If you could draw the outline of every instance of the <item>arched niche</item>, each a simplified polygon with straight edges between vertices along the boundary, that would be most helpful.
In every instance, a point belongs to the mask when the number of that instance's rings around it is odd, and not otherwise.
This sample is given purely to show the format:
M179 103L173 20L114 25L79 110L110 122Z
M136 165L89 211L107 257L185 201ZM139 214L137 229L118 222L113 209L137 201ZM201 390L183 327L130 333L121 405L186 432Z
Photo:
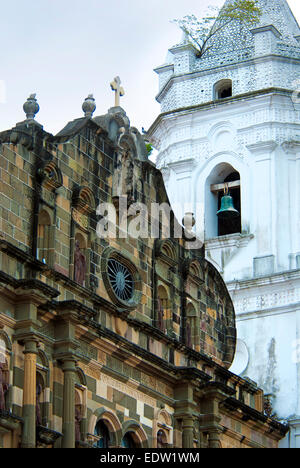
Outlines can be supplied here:
M199 329L199 322L196 309L193 303L189 302L187 305L186 309L185 332L185 341L186 345L190 348L194 348L198 344L197 341L197 331L200 332Z
M75 189L73 193L72 200L72 205L76 210L82 214L88 215L96 210L96 201L94 195L92 191L89 187L84 186L80 186Z
M171 447L173 443L173 425L172 416L164 409L156 410L155 418L153 422L153 448L164 448Z
M57 166L57 164L53 161L51 161L38 168L37 173L37 179L41 182L42 186L51 191L55 191L56 190L63 185L63 178L61 170Z
M168 239L166 240L156 240L155 245L155 256L160 259L170 267L175 267L177 264L177 252L176 247L173 242L172 240Z
M158 448L166 448L166 447L168 444L168 438L165 430L161 429L159 429L156 435L157 447Z
M128 206L135 201L135 183L134 172L135 168L134 163L134 159L135 149L134 145L130 144L130 140L124 138L120 150L116 156L114 168L112 190L112 197L115 199L119 197L123 198L127 197L127 202Z
M88 274L89 258L87 246L87 235L84 235L82 232L78 231L75 233L74 246L74 269L73 278L75 282L82 286L86 286L88 282Z

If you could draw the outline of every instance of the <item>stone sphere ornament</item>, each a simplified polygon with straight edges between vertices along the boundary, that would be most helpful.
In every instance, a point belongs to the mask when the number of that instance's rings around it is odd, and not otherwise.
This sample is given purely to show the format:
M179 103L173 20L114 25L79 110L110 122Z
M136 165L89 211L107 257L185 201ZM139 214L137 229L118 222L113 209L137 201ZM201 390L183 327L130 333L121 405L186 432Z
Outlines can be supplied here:
M40 108L36 98L36 94L31 94L23 106L23 109L26 115L27 120L34 120L36 114L39 112Z
M82 109L85 115L85 117L90 118L91 118L96 109L96 105L95 100L93 96L93 94L90 94L85 100L82 106Z

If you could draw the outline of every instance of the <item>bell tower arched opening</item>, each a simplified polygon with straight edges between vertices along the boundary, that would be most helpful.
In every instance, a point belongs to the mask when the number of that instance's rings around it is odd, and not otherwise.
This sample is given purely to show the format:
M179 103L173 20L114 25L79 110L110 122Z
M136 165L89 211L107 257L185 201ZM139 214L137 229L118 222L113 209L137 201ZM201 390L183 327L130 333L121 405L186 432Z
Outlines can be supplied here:
M212 171L206 181L205 194L205 238L209 239L237 233L241 233L241 186L240 175L229 163L220 163ZM225 204L222 200L226 194L232 198L227 199ZM229 212L232 208L232 213ZM224 210L226 211L224 217Z

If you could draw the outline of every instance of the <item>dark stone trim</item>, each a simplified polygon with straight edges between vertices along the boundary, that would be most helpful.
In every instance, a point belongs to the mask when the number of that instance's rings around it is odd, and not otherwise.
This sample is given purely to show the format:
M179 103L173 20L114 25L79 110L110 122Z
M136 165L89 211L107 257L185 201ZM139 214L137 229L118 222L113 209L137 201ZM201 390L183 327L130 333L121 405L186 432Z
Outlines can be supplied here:
M0 240L0 251L7 253L10 256L15 258L21 262L26 264L30 266L35 270L40 271L44 271L48 270L48 266L44 264L32 256L30 253L26 252L10 243L10 242L4 240Z
M204 372L194 367L176 367L177 374L181 379L188 380L192 380L201 379L201 381L208 382L213 378Z
M75 300L68 300L70 301L66 301L54 303L51 304L51 307L59 311L64 310L69 310L76 311L77 313L85 318L87 317L92 318L97 316L97 312Z
M246 405L242 402L234 398L230 397L220 404L227 409L231 411L238 409L242 410L243 414L243 420L245 421L249 420L258 421L266 423L271 427L273 431L279 431L281 435L285 435L289 431L289 427L276 421L272 419L260 412Z
M32 289L36 290L40 290L42 292L47 296L51 298L54 298L60 295L60 292L49 286L43 282L39 280L33 279L23 279L21 280L17 280L16 283L16 289L20 288L26 290Z
M36 290L40 291L52 299L56 297L60 294L58 291L39 280L33 279L21 279L17 280L4 272L0 270L0 282L7 284L11 286L16 290L20 289L27 290Z
M202 388L204 390L219 390L225 394L230 395L234 395L236 394L236 390L232 388L221 382L215 381L211 382L210 381L207 385L203 385Z

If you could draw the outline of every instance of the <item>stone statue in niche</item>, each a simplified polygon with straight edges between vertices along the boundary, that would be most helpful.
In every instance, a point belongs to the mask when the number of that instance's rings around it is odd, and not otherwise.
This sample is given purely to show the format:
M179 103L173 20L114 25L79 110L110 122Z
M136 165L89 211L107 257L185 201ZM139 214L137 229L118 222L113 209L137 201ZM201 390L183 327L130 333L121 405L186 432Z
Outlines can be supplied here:
M6 409L6 407L5 396L8 390L8 385L5 378L4 367L4 363L0 361L0 411L5 411Z
M163 431L161 430L159 430L157 434L157 448L164 448L165 444L166 446L165 439L165 435Z
M39 382L36 386L36 423L39 427L40 426L42 425L42 419L40 403L40 397L42 393L42 386Z
M134 166L132 160L130 151L127 149L123 149L121 153L118 154L113 176L113 184L112 197L123 197L127 196L129 204L133 201L133 194L134 190L133 186L134 172Z
M77 442L81 441L81 420L82 422L81 410L80 406L76 405L75 408L75 441Z
M86 262L85 255L81 252L79 241L76 241L75 245L74 264L74 273L75 281L82 286L83 286L85 281L86 267Z

